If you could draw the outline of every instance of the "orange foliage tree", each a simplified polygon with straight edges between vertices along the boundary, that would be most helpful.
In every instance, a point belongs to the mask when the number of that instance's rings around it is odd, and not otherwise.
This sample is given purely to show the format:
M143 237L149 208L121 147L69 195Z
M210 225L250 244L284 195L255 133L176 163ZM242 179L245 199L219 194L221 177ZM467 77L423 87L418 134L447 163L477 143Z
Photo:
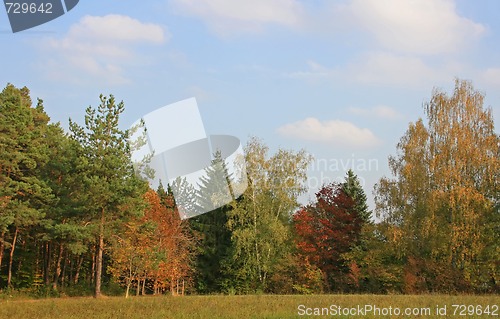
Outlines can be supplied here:
M394 178L382 178L375 188L376 210L385 222L392 225L392 229L401 233L399 256L396 256L404 266L404 291L409 292L448 292L461 291L500 292L500 219L499 215L500 191L500 138L495 132L492 109L483 107L484 95L474 89L470 82L456 79L454 93L449 95L439 90L434 91L431 100L424 105L427 121L420 119L410 125L398 144L398 155L389 157L389 162Z
M183 294L186 281L190 284L192 271L191 266L193 240L186 223L182 222L176 209L172 194L163 194L162 198L154 190L150 190L144 195L148 205L142 217L130 220L124 224L123 233L114 235L113 246L111 255L112 265L109 269L113 276L126 286L126 297L128 297L131 286L135 284L137 294L146 294L146 287L156 295L169 290L172 294ZM162 188L158 191L162 193Z

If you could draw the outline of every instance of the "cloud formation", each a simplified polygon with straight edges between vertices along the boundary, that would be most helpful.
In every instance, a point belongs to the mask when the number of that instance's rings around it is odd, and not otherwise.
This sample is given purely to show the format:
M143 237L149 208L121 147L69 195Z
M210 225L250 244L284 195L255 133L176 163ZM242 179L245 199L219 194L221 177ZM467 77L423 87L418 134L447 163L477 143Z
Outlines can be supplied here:
M168 36L160 26L150 23L143 23L128 16L113 14L103 16L85 16L76 24L71 27L68 33L68 38L76 38L80 39L85 38L95 41L107 41L140 42L161 43L165 41Z
M344 72L350 77L352 82L364 84L392 86L408 88L425 87L430 83L440 83L444 80L449 80L450 71L447 65L443 65L432 67L426 63L423 59L418 57L391 53L387 52L370 52L363 54L348 64Z
M144 23L127 16L111 14L104 16L85 16L79 22L72 26L63 38L52 38L46 41L45 48L50 51L53 58L46 62L46 69L50 76L62 78L68 80L75 71L88 75L94 78L105 79L108 84L121 84L129 82L124 72L123 67L133 62L137 58L136 45L141 44L149 44L156 45L166 42L170 37L169 33L160 26L152 23Z
M322 29L333 33L356 29L372 37L381 49L402 53L430 55L455 52L472 44L487 31L485 26L459 15L456 9L454 0L350 0L340 5L324 1L314 4L293 0L262 0L246 1L224 0L170 0L170 4L178 13L199 18L213 31L220 36L224 36L245 33L255 33L263 31L266 25L273 24L291 28L303 27L311 29Z
M479 77L480 83L490 88L500 90L500 67L491 67L484 70L480 73L478 77Z
M212 31L221 36L225 36L243 33L257 33L262 31L266 25L272 24L290 27L296 27L302 24L303 20L303 9L299 1L295 0L261 0L245 1L223 0L171 0L171 3L175 10L182 14L196 17L202 20Z
M370 108L365 108L351 107L347 110L353 114L365 117L375 117L380 119L393 120L398 120L404 117L399 112L392 108L388 106L380 105L382 106L377 106Z
M368 52L360 54L344 65L331 68L326 67L315 61L307 61L308 68L304 70L286 73L283 76L294 79L299 79L311 82L318 81L348 82L365 85L384 86L393 86L403 88L414 88L427 87L429 83L440 83L451 80L454 74L460 73L460 65L449 64L441 65L434 67L427 65L423 59L419 57L376 51L378 52Z
M379 140L368 128L360 128L350 122L338 120L321 121L314 117L310 117L305 119L279 127L277 131L281 136L302 140L322 143L335 146L348 147L372 147L380 144Z
M422 54L438 54L454 52L470 45L486 31L485 26L463 17L458 14L453 0L353 0L340 12L352 17L353 24L361 26L364 31L372 35L383 48L405 53Z

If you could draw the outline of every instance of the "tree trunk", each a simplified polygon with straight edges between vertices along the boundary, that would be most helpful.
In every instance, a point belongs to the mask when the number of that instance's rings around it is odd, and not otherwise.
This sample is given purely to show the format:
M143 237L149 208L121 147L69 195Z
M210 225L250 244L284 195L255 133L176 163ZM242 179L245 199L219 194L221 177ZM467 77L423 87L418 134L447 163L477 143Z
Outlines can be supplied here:
M43 273L44 279L44 283L47 287L49 285L50 281L50 269L51 257L50 242L46 242L48 243L45 243L43 251L44 259L43 263L44 267L44 275Z
M101 213L101 218L99 230L99 239L97 255L96 266L95 292L95 296L96 298L101 297L101 282L103 261L104 239L104 223L105 221L104 208L102 208Z
M78 263L77 265L75 274L74 279L74 284L78 284L79 276L82 264L84 259L83 254L80 254L78 258Z
M56 263L56 268L53 280L53 282L52 286L55 291L57 288L58 282L61 272L61 263L63 255L63 246L61 243L59 246L59 251Z
M11 287L12 275L13 255L14 255L15 247L17 239L18 232L18 228L16 226L14 236L12 243L10 254L10 256L8 272L7 286L10 287Z
M22 264L23 260L24 259L20 258L18 263L17 266L17 273L21 273L20 272L22 268ZM20 246L24 249L26 244L25 240L23 243L22 241L22 246Z
M139 277L137 279L136 295L137 296L139 296L140 290L140 285L141 281Z
M129 297L129 293L131 284L131 280L129 279L127 279L126 293L125 298L128 298Z
M65 286L66 278L66 272L68 265L67 267L68 261L68 250L65 250L64 254L62 270L60 278L61 278L61 287L63 287ZM71 271L70 269L70 273L71 275Z
M145 286L146 278L144 278L142 284L142 289L141 294L144 295L145 295Z
M175 295L174 284L174 280L173 276L171 276L170 285L170 289L171 295Z
M68 286L72 284L74 279L74 263L75 259L73 258L68 258L69 265L70 269L69 267L68 284Z
M94 284L95 282L96 264L96 256L97 246L95 245L94 244L93 249L91 254L92 262L90 278L90 284Z
M152 294L156 295L159 294L159 270L157 270L154 281L154 288L153 286L154 293Z
M2 232L0 236L0 268L1 270L2 262L3 254L5 246L4 243L4 238L5 232Z

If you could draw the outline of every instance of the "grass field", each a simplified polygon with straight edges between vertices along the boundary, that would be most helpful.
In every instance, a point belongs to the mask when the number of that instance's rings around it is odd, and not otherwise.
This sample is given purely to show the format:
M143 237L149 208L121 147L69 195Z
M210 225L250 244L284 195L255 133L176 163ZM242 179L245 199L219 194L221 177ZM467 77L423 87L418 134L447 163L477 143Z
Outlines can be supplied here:
M360 318L500 318L500 296L457 296L435 295L317 295L308 296L255 295L251 296L232 296L134 297L127 299L120 297L106 297L99 299L87 298L68 298L29 300L0 300L0 318L44 319L71 318L77 319L106 318L159 318L163 319L176 318L182 319L211 318ZM342 311L348 310L352 315L342 315ZM406 315L407 308L416 315ZM441 309L441 313L437 314L436 306ZM446 317L443 309L446 305ZM362 310L368 310L372 307L371 312ZM451 305L464 305L455 307ZM395 313L401 312L399 316Z

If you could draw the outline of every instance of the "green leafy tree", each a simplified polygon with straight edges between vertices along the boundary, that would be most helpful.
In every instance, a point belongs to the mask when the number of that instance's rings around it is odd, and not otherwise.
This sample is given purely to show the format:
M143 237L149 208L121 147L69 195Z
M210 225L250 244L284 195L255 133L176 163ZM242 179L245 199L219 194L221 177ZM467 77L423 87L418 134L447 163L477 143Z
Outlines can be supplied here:
M229 213L228 227L232 232L233 255L231 267L233 278L233 289L240 292L269 291L270 285L270 280L282 263L286 261L291 252L292 242L291 215L298 206L297 197L305 191L306 170L311 158L305 151L294 152L280 149L272 156L268 157L268 147L255 138L250 140L245 149L246 167L248 182L248 187L241 199L233 204L233 208Z
M82 145L81 159L84 164L83 173L83 181L87 198L87 213L92 216L92 220L97 226L96 274L95 279L95 296L99 297L101 293L101 283L103 272L103 255L105 246L106 224L125 218L129 214L140 213L143 202L142 195L145 191L146 184L135 175L130 157L129 147L127 142L128 132L119 129L119 118L124 109L123 102L116 104L112 95L108 98L101 94L100 99L101 104L95 109L91 107L86 108L85 126L82 127L70 120L70 128L73 138Z

